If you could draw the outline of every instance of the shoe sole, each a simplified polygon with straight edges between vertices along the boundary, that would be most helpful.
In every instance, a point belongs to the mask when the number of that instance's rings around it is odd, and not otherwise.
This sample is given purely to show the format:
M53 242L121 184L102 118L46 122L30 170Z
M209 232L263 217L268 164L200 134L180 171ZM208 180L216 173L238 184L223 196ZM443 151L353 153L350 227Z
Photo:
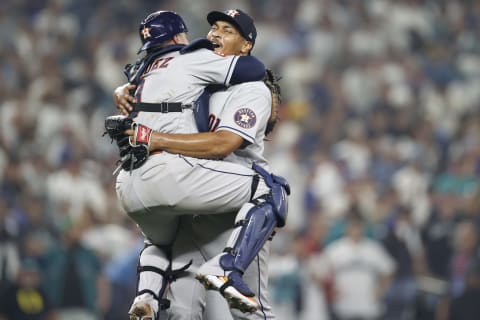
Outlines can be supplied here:
M229 286L224 290L223 295L227 302L230 308L239 310L244 313L252 313L258 310L259 306L257 302L253 298L244 296L237 290L233 286ZM218 291L226 281L221 280L217 276L197 274L196 279L208 290L213 290Z

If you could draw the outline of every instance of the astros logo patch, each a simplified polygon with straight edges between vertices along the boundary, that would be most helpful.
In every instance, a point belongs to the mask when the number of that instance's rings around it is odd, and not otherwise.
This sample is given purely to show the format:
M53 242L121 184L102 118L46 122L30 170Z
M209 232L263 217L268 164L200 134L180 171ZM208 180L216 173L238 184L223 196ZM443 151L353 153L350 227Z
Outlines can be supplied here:
M241 108L235 113L234 118L235 123L241 127L245 129L247 129L251 128L255 125L256 121L256 115L251 109L247 108Z

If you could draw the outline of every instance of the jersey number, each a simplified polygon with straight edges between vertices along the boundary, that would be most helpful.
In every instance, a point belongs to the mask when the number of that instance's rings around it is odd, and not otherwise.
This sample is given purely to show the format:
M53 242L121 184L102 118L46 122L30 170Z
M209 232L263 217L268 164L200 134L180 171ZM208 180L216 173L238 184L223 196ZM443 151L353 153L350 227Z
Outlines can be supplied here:
M135 99L139 102L143 101L142 100L142 93L145 81L143 77L137 87L135 94Z
M214 115L215 114L210 114L209 117L209 131L214 132L216 130L219 125L220 121L221 120Z

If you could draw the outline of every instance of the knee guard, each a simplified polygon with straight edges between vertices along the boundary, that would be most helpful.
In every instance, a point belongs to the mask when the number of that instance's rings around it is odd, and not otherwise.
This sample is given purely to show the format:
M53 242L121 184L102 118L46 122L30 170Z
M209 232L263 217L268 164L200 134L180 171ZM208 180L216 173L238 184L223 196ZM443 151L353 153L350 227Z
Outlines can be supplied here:
M254 163L252 167L260 176L262 176L265 182L270 189L270 193L265 198L266 202L271 204L276 216L278 220L277 225L278 227L282 227L285 225L288 212L288 203L287 196L290 195L290 186L285 178L268 173L266 170Z
M288 211L288 206L287 197L290 193L290 188L287 182L284 178L271 174L256 164L253 164L253 169L264 179L265 183L270 189L269 193L251 201L243 206L237 215L235 229L232 235L231 240L227 246L226 251L230 253L221 257L220 262L223 269L228 270L235 270L243 273L253 260L268 239L271 238L276 227L282 227L285 225Z
M234 271L235 270L243 273L253 260L266 242L272 236L277 224L277 219L271 204L266 201L258 205L251 203L244 205L237 216L235 227L240 229L233 232L234 241L228 241L234 243L233 247L228 247L224 250L229 253L221 257L220 264L224 270Z

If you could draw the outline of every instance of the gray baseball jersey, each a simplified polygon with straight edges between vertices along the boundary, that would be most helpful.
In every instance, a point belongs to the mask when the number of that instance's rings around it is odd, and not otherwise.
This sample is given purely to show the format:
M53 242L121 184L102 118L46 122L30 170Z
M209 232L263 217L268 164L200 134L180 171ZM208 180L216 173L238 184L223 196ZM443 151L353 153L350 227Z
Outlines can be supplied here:
M142 167L131 172L121 171L117 178L116 188L119 199L124 208L137 223L147 238L156 245L172 244L178 238L181 227L180 216L184 214L207 214L238 211L242 205L252 199L251 186L255 173L250 168L253 160L266 167L267 163L263 156L263 142L266 123L270 114L271 94L262 82L257 82L233 86L224 92L214 94L211 103L212 130L229 130L243 137L250 144L228 157L227 161L218 161L199 159L164 153L152 155ZM146 71L142 82L137 89L136 96L139 101L152 103L167 102L180 102L185 105L192 104L208 83L228 84L238 57L232 56L224 57L202 49L182 55L177 52L168 53L156 59ZM162 113L140 112L134 120L158 131L168 133L188 133L197 132L192 110L187 108L182 112ZM264 257L268 257L268 245L259 258L252 271L247 271L245 279L263 301L265 306L261 313L269 313L268 319L273 319L264 295L266 291L266 270L257 270L266 266ZM172 297L172 318L180 319L175 310L189 305L189 298L193 297L198 306L199 295L187 293L183 290L170 290L176 296ZM142 254L141 263L166 269L167 261L160 250L149 249ZM148 272L140 275L139 289L147 288L157 293L161 286L158 276ZM173 268L182 266L194 253L174 261ZM256 196L269 192L264 184L260 183ZM172 288L181 284L191 285L193 283L181 280L172 284ZM218 245L217 253L221 252L225 244L225 238ZM204 230L206 233L219 231L213 228ZM188 252L189 248L185 246L179 252ZM240 312L235 318L240 320L243 316ZM191 308L190 313L201 309ZM265 275L259 280L259 272ZM258 319L266 319L260 313ZM261 279L262 287L257 286Z
M271 112L271 93L263 82L249 82L239 85L231 86L227 90L215 93L210 100L210 113L209 118L212 131L228 130L241 136L245 141L249 143L246 147L239 149L223 160L251 167L254 161L269 171L268 163L263 154L264 152L265 128Z
M158 245L169 245L175 240L181 214L207 214L237 211L253 197L259 196L268 192L268 188L261 180L255 195L251 195L251 186L255 172L244 164L258 159L266 165L261 153L264 144L260 147L253 144L238 152L249 152L253 160L243 161L244 166L228 161L217 161L193 158L170 154L163 152L151 156L143 166L131 172L121 171L117 178L116 185L117 194L123 207L136 222L149 240ZM199 96L205 84L209 82L228 83L236 57L221 57L207 50L199 50L189 54L181 55L170 53L158 59L151 65L157 65L147 69L143 82L137 90L137 98L142 102L181 102L188 105ZM222 113L217 130L231 130L240 134L249 142L256 142L258 127L264 127L270 113L250 102L224 118ZM135 120L160 132L173 133L194 133L196 128L191 110L187 109L183 112L165 113L140 112ZM166 269L165 258L160 250L149 248L140 258L141 265L153 265ZM160 276L146 271L139 276L139 290L145 287L157 293L161 286ZM271 105L270 94L264 85L260 83L266 99L261 105ZM201 55L208 56L207 63L201 63ZM190 74L186 78L181 74ZM234 154L233 158L242 156ZM174 267L179 266L176 260ZM212 72L216 68L220 71Z
M199 159L164 153L151 155L143 166L132 172L121 171L117 178L117 191L122 204L129 214L137 212L148 211L158 207L158 210L171 212L168 216L174 216L186 211L195 210L199 213L214 213L234 210L250 200L250 185L255 174L252 169L229 162ZM170 52L159 57L145 70L142 83L137 88L136 97L141 102L153 103L166 102L179 102L186 105L191 104L202 93L205 86L210 83L229 84L236 63L241 57L233 56L224 57L206 49L201 49L188 53ZM162 133L192 133L197 131L192 109L185 109L181 112L160 113L156 112L139 112L135 121ZM262 123L251 109L245 108L245 112L236 114L236 126L250 130ZM155 235L145 234L153 240L165 243L169 237L160 238L157 231ZM268 192L264 184L258 192Z
M217 292L211 292L207 296L200 294L202 289L193 277L199 265L215 256L223 249L232 229L235 213L228 214L199 216L192 219L182 218L179 227L174 247L174 260L178 268L192 258L194 262L191 269L191 275L171 284L171 292L168 296L172 302L171 309L167 310L168 319L198 319L221 320L236 319L234 320L252 319L256 320L275 319L268 297L268 270L269 242L265 245L255 260L245 272L244 279L256 295L261 305L260 309L251 314L245 314L235 310L230 310L231 316L226 304ZM226 90L213 94L210 100L210 127L211 131L224 130L229 130L243 137L250 144L244 148L237 150L224 160L250 167L253 161L260 163L268 170L268 164L263 156L266 121L270 115L271 95L269 91L262 82L252 82L233 86ZM252 117L257 121L246 121ZM203 308L206 313L202 319ZM180 312L186 315L179 317ZM242 117L245 113L248 117Z
M239 85L232 86L225 91L216 93L210 98L210 115L211 123L216 125L210 129L217 131L222 130L228 130L241 136L250 143L245 147L237 150L226 158L225 161L241 164L250 168L253 162L261 165L269 171L268 163L264 156L265 127L271 112L271 93L262 82L250 82ZM268 263L270 246L268 242L262 249L255 260L246 271L243 278L256 295L262 308L251 314L245 314L233 309L232 314L234 320L253 319L276 319L269 303L268 290ZM225 240L229 233L223 233L221 238L215 243L208 243L199 247L208 259L224 246ZM206 319L221 319L225 314L222 309L217 308L218 300L213 304L207 304L208 315ZM205 225L216 226L212 221L215 217L208 216L197 218L194 222L193 231L205 229ZM238 119L254 118L256 123L251 128ZM227 220L225 216L219 219ZM194 235L201 233L197 231Z
M156 59L145 71L142 77L143 81L139 85L136 91L136 96L139 101L149 103L172 102L179 102L185 105L191 105L202 93L206 85L213 83L226 85L230 83L233 71L238 60L239 56L222 56L206 49L200 49L189 53L181 54L177 51L167 53ZM182 112L159 113L153 112L140 112L135 119L136 122L146 125L156 131L167 133L190 133L197 132L192 109L187 108Z

